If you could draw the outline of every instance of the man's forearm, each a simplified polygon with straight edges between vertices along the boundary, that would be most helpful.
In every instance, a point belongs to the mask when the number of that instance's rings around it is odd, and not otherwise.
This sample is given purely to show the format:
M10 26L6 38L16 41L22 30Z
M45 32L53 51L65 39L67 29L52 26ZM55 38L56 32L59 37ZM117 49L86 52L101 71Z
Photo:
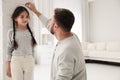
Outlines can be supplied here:
M39 17L41 14L36 8L34 4L35 3L28 2L26 3L25 4L26 8L27 7L32 11Z
M39 11L34 11L35 14L39 17L41 14Z

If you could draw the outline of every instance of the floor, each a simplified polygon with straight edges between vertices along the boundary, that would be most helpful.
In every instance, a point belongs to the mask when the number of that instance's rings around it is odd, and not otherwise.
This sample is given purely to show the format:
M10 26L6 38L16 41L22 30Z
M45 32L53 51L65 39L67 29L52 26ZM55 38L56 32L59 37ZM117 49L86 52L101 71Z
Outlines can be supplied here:
M102 64L92 63L88 63L86 64L87 74L87 80L120 80L120 66L115 66ZM41 65L36 65L35 70L34 80L50 80L50 65L45 65L39 66Z
M115 66L102 64L88 63L86 64L87 70L87 76L88 80L120 80L120 66Z
M45 65L39 66L41 65L36 65L34 75L34 80L50 80L50 72L51 68L50 65Z

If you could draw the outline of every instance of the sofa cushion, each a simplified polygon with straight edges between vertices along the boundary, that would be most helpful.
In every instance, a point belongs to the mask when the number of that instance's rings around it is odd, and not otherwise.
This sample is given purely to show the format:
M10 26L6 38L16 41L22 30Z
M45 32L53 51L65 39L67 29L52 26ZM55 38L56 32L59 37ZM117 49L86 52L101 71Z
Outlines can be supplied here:
M96 50L102 51L106 50L106 43L102 42L98 42L100 43L96 43Z
M116 52L104 51L90 51L89 53L89 57L94 57L104 59L120 59L120 52Z
M120 42L108 42L107 45L106 49L108 50L106 51L120 51Z
M82 50L87 50L88 48L88 44L90 43L86 42L81 42Z
M89 43L88 46L88 50L89 50L92 51L90 50L95 50L95 48L96 44L94 43Z
M101 57L102 56L102 57L104 56L103 54L105 54L105 56L107 51L96 51L95 49L94 51L89 51L89 55L90 57ZM108 55L108 54L107 55Z
M89 56L88 53L89 55L89 51L87 50L82 50L84 56Z

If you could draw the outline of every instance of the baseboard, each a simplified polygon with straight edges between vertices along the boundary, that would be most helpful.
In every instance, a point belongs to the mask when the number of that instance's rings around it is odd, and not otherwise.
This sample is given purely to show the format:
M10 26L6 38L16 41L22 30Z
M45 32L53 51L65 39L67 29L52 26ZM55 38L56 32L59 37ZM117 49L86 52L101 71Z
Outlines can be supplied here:
M120 66L120 63L114 62L104 61L98 60L86 59L85 62L88 63L95 63L104 64L111 65Z

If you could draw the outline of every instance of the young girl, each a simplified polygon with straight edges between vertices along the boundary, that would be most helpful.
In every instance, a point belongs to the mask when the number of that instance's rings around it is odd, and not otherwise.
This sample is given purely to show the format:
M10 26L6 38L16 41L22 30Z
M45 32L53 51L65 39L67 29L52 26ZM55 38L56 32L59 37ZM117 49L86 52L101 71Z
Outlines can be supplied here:
M9 30L8 33L8 37L7 54L7 75L8 77L12 77L12 80L33 80L34 66L33 49L35 46L37 44L32 32L30 28L28 23L30 18L28 10L24 7L20 6L18 7L17 7L12 15L13 27L13 29Z

